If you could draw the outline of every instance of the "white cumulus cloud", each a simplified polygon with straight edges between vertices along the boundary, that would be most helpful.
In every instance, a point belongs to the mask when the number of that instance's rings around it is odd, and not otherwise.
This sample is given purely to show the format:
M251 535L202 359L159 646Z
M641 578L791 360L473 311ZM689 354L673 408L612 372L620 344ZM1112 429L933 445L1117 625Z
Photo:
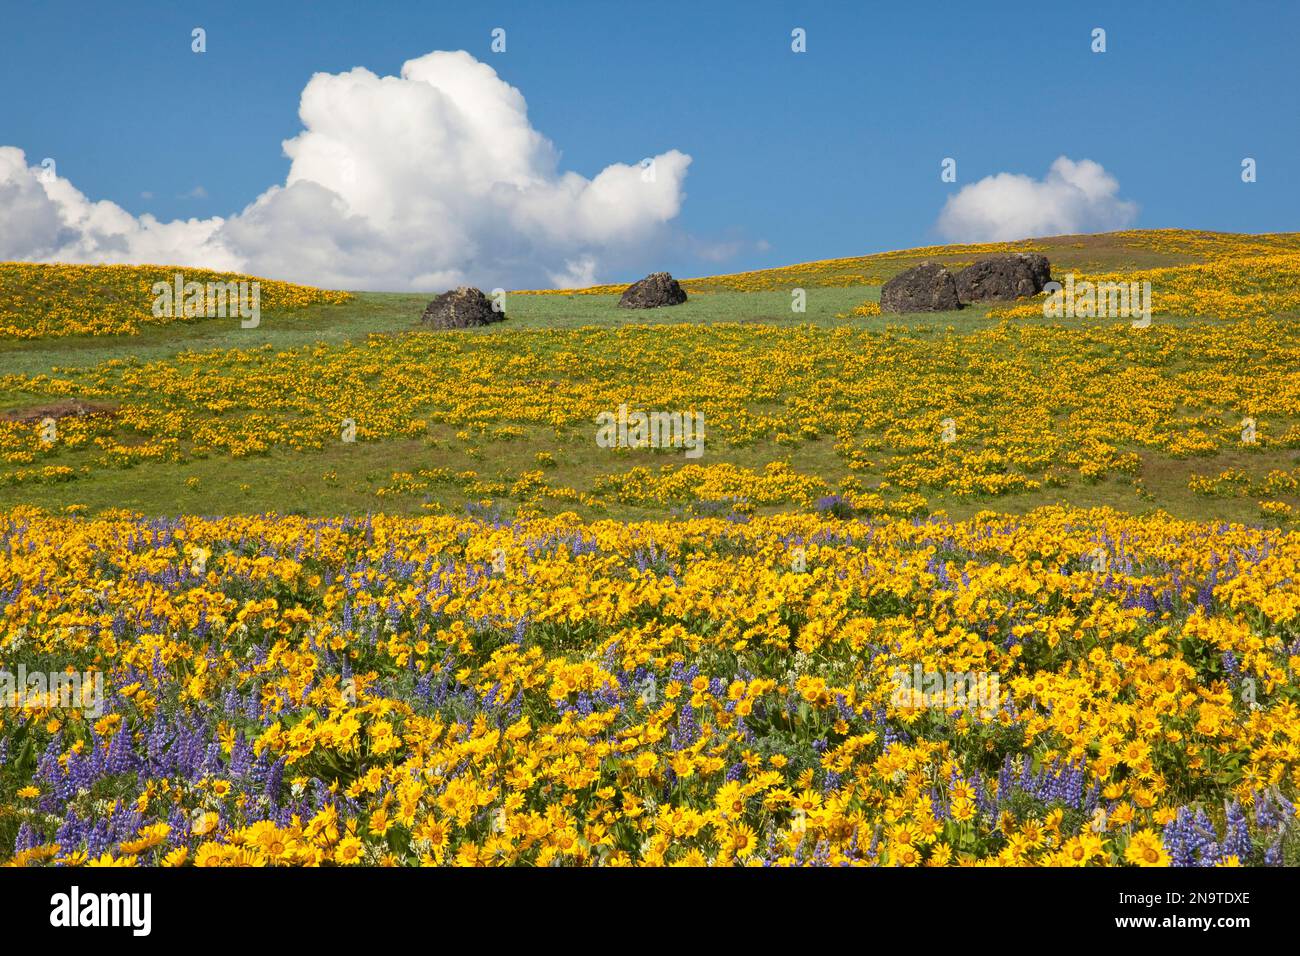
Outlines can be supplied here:
M1124 229L1135 221L1138 205L1118 198L1119 182L1098 163L1087 159L1076 161L1063 156L1057 158L1041 181L1022 174L998 173L966 186L944 204L936 228L943 237L954 242L999 242L1034 237Z
M380 76L360 67L338 75L318 73L305 85L300 102L301 132L283 144L291 165L285 184L272 186L233 216L160 222L148 213L137 218L110 201L92 201L54 171L29 166L21 149L0 147L0 259L100 263L158 263L229 269L336 288L437 290L461 283L517 288L596 281L606 262L627 262L665 237L668 224L680 211L689 156L673 149L654 157L651 169L614 162L590 179L559 169L559 152L529 123L524 96L468 53L436 51L405 63L399 76Z

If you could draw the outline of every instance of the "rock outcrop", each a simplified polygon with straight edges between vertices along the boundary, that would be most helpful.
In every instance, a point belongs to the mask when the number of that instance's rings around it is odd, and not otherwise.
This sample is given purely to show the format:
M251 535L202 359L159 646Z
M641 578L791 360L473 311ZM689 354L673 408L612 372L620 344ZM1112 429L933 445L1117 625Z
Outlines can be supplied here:
M492 301L479 289L471 287L461 287L441 294L430 302L421 317L420 322L427 327L440 330L479 327L506 320L506 313L493 310Z
M642 309L676 305L687 302L687 295L678 282L667 272L659 272L650 275L634 283L625 290L618 303L619 307Z
M882 312L895 313L912 313L956 310L961 307L953 274L941 264L933 262L924 262L895 276L885 283L881 290L880 307Z
M1019 253L983 258L956 274L957 296L962 304L991 301L1006 301L1040 293L1050 278L1050 264L1045 256L1035 253Z

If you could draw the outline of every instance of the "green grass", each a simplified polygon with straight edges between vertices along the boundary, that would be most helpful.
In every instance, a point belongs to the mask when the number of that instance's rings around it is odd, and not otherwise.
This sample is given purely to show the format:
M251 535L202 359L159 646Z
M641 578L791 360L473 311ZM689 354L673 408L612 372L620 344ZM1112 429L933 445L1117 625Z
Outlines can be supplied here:
M0 486L0 509L28 503L56 509L79 503L92 512L120 506L153 514L295 512L353 515L378 510L413 513L461 509L470 495L456 485L435 485L426 493L380 497L376 493L395 473L437 468L476 472L484 481L509 481L523 471L538 469L538 453L553 455L557 466L545 470L548 483L585 490L597 476L637 467L685 463L680 453L597 449L588 435L563 438L546 429L526 428L524 437L509 441L460 441L436 426L424 440L338 443L308 454L282 451L244 460L213 457L178 463L146 463L123 469L97 467L67 483ZM139 335L0 342L0 412L30 408L50 401L49 393L24 389L22 379L115 360L161 361L181 353L269 347L276 351L318 343L339 344L373 335L419 334L418 317L433 294L359 293L348 304L310 306L284 316L265 316L257 329L241 329L238 319L202 319L144 328ZM879 300L879 286L807 286L804 312L794 312L789 291L697 291L681 306L652 310L620 310L616 295L506 295L506 324L439 335L493 335L499 329L549 329L731 323L884 331L900 325L920 335L959 336L999 324L981 307L924 315L837 318L867 300ZM1296 452L1279 449L1175 461L1137 448L1143 458L1144 493L1125 475L1033 493L962 499L927 490L929 505L959 517L987 508L1016 513L1049 503L1113 507L1140 513L1160 508L1182 517L1259 522L1254 499L1197 497L1186 486L1191 473L1211 474L1239 466L1258 478L1272 468L1291 469L1300 463ZM1055 271L1142 268L1191 261L1196 257L1133 248L1101 237L1058 237L1025 245L1048 249ZM709 447L707 464L728 463L757 470L771 461L787 461L798 472L818 475L831 487L850 473L827 436L792 447L765 442L744 448ZM927 257L959 266L976 257L955 251L842 260L818 273L823 276L858 274L891 275ZM595 509L548 500L546 508L627 519L662 516L664 509L612 505ZM544 336L529 336L528 350L544 362L556 346ZM58 461L77 469L94 459L96 450L69 453ZM1016 324L1085 325L1089 321L1031 318ZM878 478L886 463L880 462L862 478ZM1196 320L1160 317L1162 323L1185 325ZM506 512L517 502L499 495L498 502Z
M586 325L619 326L654 324L702 324L732 322L747 322L783 325L811 324L826 327L845 323L834 315L848 312L868 299L878 300L879 288L870 285L844 288L806 288L805 312L792 311L792 295L787 291L741 293L726 291L695 293L682 305L645 310L624 309L617 306L618 296L592 295L508 295L508 319L524 327L577 327Z
M442 468L457 472L474 470L482 480L511 482L522 471L540 469L536 455L548 452L557 464L543 469L549 485L585 489L598 476L642 466L653 468L688 463L679 450L598 449L589 436L560 439L548 430L532 428L522 438L466 446L447 437L333 444L313 453L276 452L243 460L212 457L183 462L144 463L128 469L97 468L81 478L62 483L0 487L0 510L27 503L55 511L80 504L93 514L113 507L171 516L186 514L297 513L316 515L458 511L475 498L454 484L434 484L425 492L379 496L376 491L390 482L393 473ZM1113 508L1138 514L1161 510L1181 518L1261 523L1255 499L1200 497L1187 488L1191 473L1214 474L1233 466L1260 478L1272 468L1290 469L1300 465L1300 452L1278 448L1178 460L1145 453L1141 476L1147 489L1143 496L1130 476L1112 475L1100 481L999 496L958 497L932 490L926 493L930 507L960 519L986 509L1018 514L1049 504ZM760 470L771 461L785 461L797 472L818 475L832 487L850 472L826 437L789 447L763 442L750 446L709 448L706 461ZM543 500L547 512L571 510L587 518L606 517L629 521L662 516L672 508L611 503L593 509L571 501ZM508 515L519 502L500 494L492 500ZM67 465L90 460L90 452L68 456ZM757 509L761 512L788 509L789 505ZM878 478L879 466L861 475Z
M362 339L371 334L410 332L433 293L387 293L357 292L353 301L342 305L313 305L278 316L264 315L257 329L241 329L238 319L199 319L147 327L135 336L71 336L58 339L0 340L0 374L32 375L47 374L55 367L88 366L115 359L159 360L187 350L243 349L268 345L277 350L318 342L331 343ZM879 300L879 285L836 287L807 285L804 313L793 312L790 291L735 292L724 289L694 293L684 305L652 310L630 310L617 308L618 295L539 295L507 294L506 309L510 328L568 328L586 325L617 326L652 324L743 322L783 325L849 326L883 331L887 324L964 331L995 324L981 305L952 312L902 316L836 318L864 302ZM1149 267L1193 261L1193 257L1102 244L1090 237L1056 237L1025 244L1051 249L1054 268L1084 271ZM910 255L903 253L842 260L818 273L825 278L868 272L887 278L928 258L958 266L977 258L969 253ZM16 405L0 396L0 410ZM1060 320L1068 326L1082 320ZM490 332L492 327L466 334Z
M85 336L0 342L0 375L37 376L62 368L88 367L112 360L132 359L143 362L167 359L179 353L270 347L277 351L318 343L336 344L364 339L371 334L403 334L419 330L418 318L431 297L425 294L360 292L353 301L342 305L312 305L286 317L265 317L256 329L240 329L239 319L205 319L148 327L136 336ZM867 301L879 301L879 286L808 288L804 313L794 312L789 292L719 292L695 294L683 305L650 310L619 309L616 295L508 295L506 323L456 332L465 335L490 334L497 329L536 328L619 327L639 325L742 323L785 326L849 327L883 332L888 325L922 331L963 333L996 325L985 306L976 305L949 312L864 317L851 315L853 308ZM32 398L0 383L0 411L21 406ZM1088 319L1049 320L1052 325L1082 326ZM1161 318L1163 322L1183 325L1193 320ZM1022 324L1050 323L1047 319L1021 319Z
M319 342L335 344L379 333L403 333L418 330L418 320L432 294L358 293L353 301L342 305L313 305L283 317L264 317L256 329L241 329L238 319L202 319L145 328L139 335L103 337L87 336L0 342L0 373L30 376L50 373L52 368L96 365L108 360L132 358L142 361L166 359L180 352L255 348L270 345L275 351ZM507 295L507 326L491 326L456 334L487 334L498 328L571 328L589 325L612 326L689 323L746 322L792 325L809 323L824 326L844 324L835 314L848 312L868 299L878 299L878 287L808 289L805 313L793 313L788 292L743 293L729 292L699 294L680 306L649 310L618 309L616 296L574 295ZM974 320L984 309L928 316L928 321ZM884 328L883 320L854 318L847 324ZM0 410L22 404L0 396Z
M1129 240L1121 233L1057 236L1005 244L1005 248L1012 251L1038 251L1047 255L1056 272L1110 272L1168 267L1202 261L1202 257L1190 249L1179 251L1156 250ZM796 265L779 270L782 283L789 286L835 285L845 279L859 276L886 280L925 261L934 261L955 269L963 268L987 253L977 251L977 247L956 245L896 251ZM691 290L732 289L734 277L716 276L686 280ZM772 269L737 275L771 278Z
M130 336L70 336L62 338L0 341L0 371L6 374L31 375L49 373L53 367L92 366L109 360L133 358L143 361L164 359L183 351L223 350L269 346L277 350L319 341L335 343L410 327L412 312L417 318L429 298L406 294L362 293L352 302L341 305L312 305L281 316L263 315L259 326L252 329L242 329L238 318L199 319L144 327L139 334Z

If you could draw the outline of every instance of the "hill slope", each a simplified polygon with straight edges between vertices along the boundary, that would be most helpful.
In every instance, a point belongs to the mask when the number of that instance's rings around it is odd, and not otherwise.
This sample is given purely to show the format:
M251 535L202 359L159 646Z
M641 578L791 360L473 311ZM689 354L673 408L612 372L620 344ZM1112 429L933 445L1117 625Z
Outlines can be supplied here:
M414 329L425 296L358 294L341 302L309 289L313 303L269 315L253 330L228 317L142 326L136 335L65 336L0 345L0 507L20 503L101 508L123 505L151 513L438 511L486 500L497 508L635 517L686 511L802 510L833 494L865 514L1022 510L1044 504L1109 505L1139 512L1162 506L1180 515L1281 523L1300 505L1300 378L1300 324L1291 319L1300 295L1300 238L1164 231L914 250L691 281L688 304L647 313L621 310L606 289L509 295L507 323L464 333L425 334ZM1047 321L1038 302L918 316L859 316L853 308L879 294L870 283L928 257L961 264L989 251L1035 248L1049 255L1057 272L1151 278L1159 321L1142 331L1115 320ZM698 461L666 448L602 448L596 441L596 416L626 409L703 414L708 443ZM113 304L95 267L77 267L83 299L62 308L90 312ZM807 287L807 312L790 309L793 283ZM45 441L40 419L56 418L56 440Z

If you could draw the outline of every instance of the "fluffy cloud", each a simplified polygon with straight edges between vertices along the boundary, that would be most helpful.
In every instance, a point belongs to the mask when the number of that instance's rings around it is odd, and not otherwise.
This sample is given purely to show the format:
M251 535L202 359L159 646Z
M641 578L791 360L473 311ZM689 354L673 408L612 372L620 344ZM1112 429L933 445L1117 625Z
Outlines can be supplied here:
M1124 229L1136 219L1137 205L1118 198L1119 183L1099 163L1085 159L1076 162L1062 155L1054 161L1044 179L1040 181L1021 174L1000 173L966 186L948 200L941 212L937 225L938 232L948 240L958 242L982 242L1007 241L1032 237Z
M653 158L652 168L615 163L591 179L558 169L557 150L529 124L525 99L490 67L462 51L434 52L403 64L400 76L379 76L360 67L339 75L315 74L302 92L299 115L304 129L283 145L292 165L285 183L270 188L232 217L162 222L147 214L137 218L110 201L92 202L64 178L28 165L22 150L0 146L0 258L36 261L161 263L231 269L337 288L435 290L462 283L517 288L595 281L605 263L625 262L664 238L668 224L680 211L689 156L674 149Z

